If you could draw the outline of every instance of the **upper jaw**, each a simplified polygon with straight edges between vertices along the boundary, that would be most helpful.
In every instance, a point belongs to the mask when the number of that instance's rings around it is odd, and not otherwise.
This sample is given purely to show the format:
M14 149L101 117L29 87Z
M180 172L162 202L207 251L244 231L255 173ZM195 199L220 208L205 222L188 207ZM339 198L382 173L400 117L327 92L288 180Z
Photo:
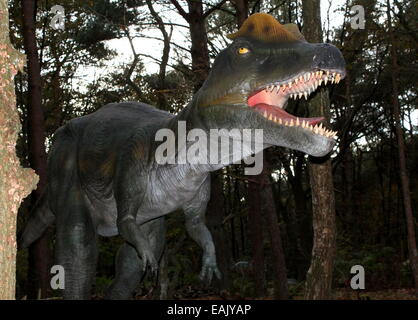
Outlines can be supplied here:
M319 87L323 82L325 86L329 83L334 84L338 84L345 76L345 72L341 70L324 70L318 69L314 71L302 72L288 79L277 81L271 81L260 86L254 90L255 92L265 90L272 92L280 93L286 97L291 98L300 98L305 97L305 99ZM250 93L249 100L251 97Z
M289 98L295 99L305 97L305 99L321 85L331 83L338 83L345 76L345 72L341 70L333 70L315 69L314 71L302 72L288 79L279 81L270 81L258 87L258 89L248 96L247 105L263 115L267 121L271 121L278 125L293 127L301 127L316 135L320 135L327 139L333 139L336 133L323 127L320 123L324 119L323 117L315 118L297 118L283 110Z

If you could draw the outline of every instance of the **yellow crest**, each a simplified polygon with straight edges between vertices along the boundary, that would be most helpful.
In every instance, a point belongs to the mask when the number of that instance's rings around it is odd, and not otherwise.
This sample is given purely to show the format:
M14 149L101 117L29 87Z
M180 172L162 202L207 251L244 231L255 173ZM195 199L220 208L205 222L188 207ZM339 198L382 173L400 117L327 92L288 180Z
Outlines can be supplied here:
M272 16L268 14L264 13L255 13L246 19L238 31L234 33L226 36L232 40L238 37L248 37L267 42L288 41L305 40L295 24L289 24L283 25L279 22Z

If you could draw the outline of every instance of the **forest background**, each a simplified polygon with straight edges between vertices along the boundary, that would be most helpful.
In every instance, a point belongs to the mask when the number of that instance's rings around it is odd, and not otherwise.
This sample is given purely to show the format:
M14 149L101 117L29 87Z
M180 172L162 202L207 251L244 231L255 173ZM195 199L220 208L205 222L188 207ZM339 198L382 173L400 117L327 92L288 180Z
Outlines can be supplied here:
M241 298L352 298L350 268L360 264L366 269L366 291L407 289L410 293L418 292L418 258L413 252L417 227L418 184L417 119L417 32L418 10L414 0L309 1L305 0L166 1L52 0L24 1L10 0L10 40L16 49L27 55L27 67L15 77L16 100L22 126L16 150L23 167L33 167L40 177L38 188L23 203L19 211L17 232L20 233L46 185L46 157L54 131L72 118L92 113L107 103L132 100L145 102L174 113L182 109L202 84L216 55L231 42L225 36L236 30L248 15L257 12L268 12L284 23L296 23L310 42L329 42L341 49L347 64L347 78L326 90L329 97L328 119L333 130L338 131L338 140L332 156L318 163L299 152L276 148L266 151L263 174L256 177L244 176L242 166L230 166L214 174L214 186L206 220L213 234L223 279L205 287L197 278L201 264L198 246L186 235L182 214L172 214L168 218L167 248L162 260L158 280L148 276L137 289L137 298L200 298L204 297ZM49 287L50 268L53 263L54 232L52 228L28 250L17 252L16 298L54 297L58 294ZM101 237L99 264L94 290L95 297L100 298L114 275L114 255L122 239ZM365 10L365 27L360 29L352 28L350 8L360 4ZM55 4L65 8L65 29L53 29L50 24L54 15L50 10ZM315 105L315 96L307 101L290 101L289 109L299 116L308 116L308 104ZM325 193L332 196L330 201L311 202ZM314 177L325 176L325 184Z

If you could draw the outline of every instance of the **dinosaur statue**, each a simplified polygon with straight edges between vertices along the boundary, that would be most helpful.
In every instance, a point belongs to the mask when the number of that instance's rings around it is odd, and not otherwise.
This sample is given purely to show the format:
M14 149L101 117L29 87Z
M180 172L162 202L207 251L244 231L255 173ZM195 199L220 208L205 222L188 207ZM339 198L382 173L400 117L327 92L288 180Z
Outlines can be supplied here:
M339 50L331 44L308 44L294 24L283 25L270 15L259 13L250 16L236 33L229 35L232 43L217 56L207 79L187 107L175 115L140 102L111 103L89 115L73 119L55 132L48 160L48 186L46 195L30 219L22 235L20 245L25 248L38 238L51 223L56 223L56 261L65 269L65 288L63 294L65 299L89 299L97 261L97 235L108 237L120 234L126 241L118 251L116 258L116 276L110 287L107 299L129 299L147 269L156 270L165 244L165 215L178 209L184 210L187 231L203 250L201 278L210 282L213 276L221 277L216 262L215 249L210 232L205 224L205 210L210 194L210 172L233 162L231 153L223 163L212 164L180 163L161 164L156 162L156 150L163 143L155 138L160 129L171 129L175 134L175 145L182 145L177 134L181 121L185 123L187 132L197 128L209 134L211 129L217 129L230 139L234 129L263 129L262 149L272 146L280 146L298 150L317 157L327 155L333 149L335 133L319 124L324 118L298 118L284 111L289 98L305 98L322 84L337 83L345 76L345 62ZM242 138L242 158L256 152L254 145Z

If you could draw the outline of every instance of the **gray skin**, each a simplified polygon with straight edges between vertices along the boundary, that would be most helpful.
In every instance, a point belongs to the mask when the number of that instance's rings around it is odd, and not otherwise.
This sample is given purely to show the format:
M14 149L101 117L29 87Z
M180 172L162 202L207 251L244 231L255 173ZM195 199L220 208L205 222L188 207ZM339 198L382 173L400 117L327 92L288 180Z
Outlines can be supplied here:
M187 121L187 131L197 127L207 132L211 129L264 129L264 148L271 146L280 146L302 151L313 156L323 156L330 152L334 145L334 139L318 134L300 126L285 126L269 120L258 110L248 105L247 99L255 93L272 84L285 83L308 72L319 70L337 72L343 77L345 65L341 54L337 48L328 44L311 44L304 41L278 42L264 42L240 36L218 55L208 78L186 108L176 116L142 103L132 102L109 104L92 114L71 120L56 131L48 162L48 186L46 195L28 224L21 238L21 247L27 247L43 233L47 226L56 221L56 260L65 270L64 299L89 299L97 261L97 235L109 237L120 234L127 242L118 251L116 261L116 276L107 294L108 299L129 299L148 267L155 272L166 241L164 215L179 209L184 210L187 232L199 244L203 251L201 278L210 282L213 276L221 277L216 262L215 249L210 232L205 224L205 212L210 193L210 172L226 165L158 164L155 160L155 150L161 142L154 141L158 129L167 128L177 132L178 120ZM255 150L244 140L243 158ZM289 95L284 94L275 108L284 108ZM250 52L243 54L237 53L240 47L247 47Z

